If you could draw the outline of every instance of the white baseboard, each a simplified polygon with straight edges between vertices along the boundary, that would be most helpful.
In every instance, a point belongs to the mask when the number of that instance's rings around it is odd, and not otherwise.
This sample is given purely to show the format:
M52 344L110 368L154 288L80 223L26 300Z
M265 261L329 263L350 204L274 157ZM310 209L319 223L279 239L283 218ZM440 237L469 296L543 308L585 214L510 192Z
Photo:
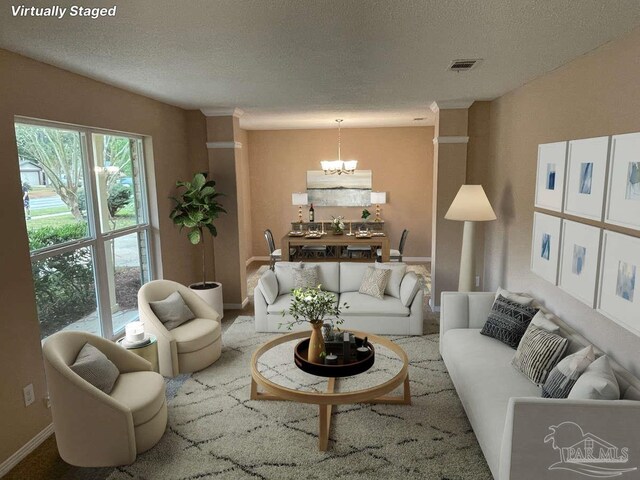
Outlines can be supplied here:
M53 424L51 423L18 450L0 465L0 477L5 475L29 454L35 450L40 445L54 432Z
M253 256L246 260L246 266L248 266L252 263L256 261L264 261L268 262L270 259L270 257L268 256Z
M410 262L431 262L431 257L409 257L403 256L403 261Z
M244 309L247 305L249 301L249 297L245 297L245 298L241 304L235 303L224 303L223 308L226 310L237 310Z

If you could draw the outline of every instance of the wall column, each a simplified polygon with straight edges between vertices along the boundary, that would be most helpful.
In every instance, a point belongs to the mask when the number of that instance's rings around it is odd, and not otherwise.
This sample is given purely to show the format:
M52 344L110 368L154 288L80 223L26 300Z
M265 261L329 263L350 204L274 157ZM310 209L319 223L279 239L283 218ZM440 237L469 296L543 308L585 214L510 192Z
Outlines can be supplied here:
M238 140L240 133L238 120L241 113L237 109L224 111L202 111L206 116L209 178L216 181L216 189L225 195L218 199L227 212L220 216L216 223L218 234L213 243L215 264L216 280L223 284L225 309L241 309L248 303L246 283L245 244L246 242L243 230L245 221L243 208L242 189L241 151L243 144Z
M433 206L431 270L432 280L431 308L438 309L440 305L440 296L443 291L457 291L459 274L463 222L445 220L444 217L461 185L466 184L468 129L468 109L472 102L435 102L430 106L436 115L434 139Z

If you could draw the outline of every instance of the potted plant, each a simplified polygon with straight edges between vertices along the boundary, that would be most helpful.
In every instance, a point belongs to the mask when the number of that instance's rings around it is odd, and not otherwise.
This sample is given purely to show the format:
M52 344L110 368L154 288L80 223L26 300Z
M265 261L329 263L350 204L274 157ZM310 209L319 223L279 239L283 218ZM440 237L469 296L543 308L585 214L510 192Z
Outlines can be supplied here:
M320 363L326 354L322 329L325 319L329 320L333 326L334 320L330 317L335 317L335 324L341 325L344 321L340 318L341 310L340 305L335 302L335 295L330 292L323 291L320 286L316 287L302 288L292 290L292 298L288 313L295 319L288 322L280 323L279 327L285 326L290 330L296 325L304 323L309 323L312 329L309 343L308 360L315 363ZM343 303L342 308L349 308L347 304ZM284 317L285 312L281 313Z
M364 221L368 221L367 220L371 215L371 213L366 208L362 211L361 217Z
M332 216L333 219L331 225L333 232L334 235L342 235L344 231L345 226L344 221L344 217L342 216L334 217Z
M223 313L222 286L219 282L208 282L206 278L206 248L204 244L204 238L205 232L209 232L213 237L217 236L217 231L214 222L221 213L227 212L216 199L223 194L216 191L214 180L207 181L207 173L197 173L191 181L177 181L176 186L181 192L178 197L171 197L175 204L170 216L174 224L180 227L180 231L186 228L189 241L194 245L201 244L202 254L202 282L191 284L190 288L218 312L222 317Z

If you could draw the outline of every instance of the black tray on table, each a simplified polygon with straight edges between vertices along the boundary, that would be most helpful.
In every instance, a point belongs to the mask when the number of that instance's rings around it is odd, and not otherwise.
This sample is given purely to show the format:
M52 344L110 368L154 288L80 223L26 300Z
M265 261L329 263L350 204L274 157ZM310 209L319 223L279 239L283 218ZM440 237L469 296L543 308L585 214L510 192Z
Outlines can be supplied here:
M369 354L365 357L359 360L355 359L355 352L352 352L354 356L346 363L341 352L327 352L338 355L338 363L334 365L329 365L322 363L315 363L308 361L309 338L305 338L298 343L294 350L294 362L296 366L307 373L318 376L327 377L343 377L356 375L364 372L373 366L375 359L375 349L371 343L367 341L366 345L369 349ZM363 346L364 340L358 337L355 337L357 347Z

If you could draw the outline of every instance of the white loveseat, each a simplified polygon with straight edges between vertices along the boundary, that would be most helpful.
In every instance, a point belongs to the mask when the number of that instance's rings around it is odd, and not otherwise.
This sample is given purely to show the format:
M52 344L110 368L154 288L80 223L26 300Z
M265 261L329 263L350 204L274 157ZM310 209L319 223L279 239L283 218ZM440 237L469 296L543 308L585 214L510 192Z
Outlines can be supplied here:
M497 340L480 334L494 301L495 293L460 293L444 292L441 297L440 352L495 480L529 480L552 479L557 480L614 476L610 469L624 470L638 468L623 474L621 478L640 478L640 380L618 365L611 361L620 387L622 401L552 399L541 398L541 390L511 366L515 350ZM595 442L595 457L601 457L599 447L604 444L603 455L623 456L623 449L628 448L629 461L614 463L601 460L587 464L559 462L566 452L560 449L575 447L586 441ZM556 317L551 317L560 328L559 334L569 339L568 353L573 353L589 343ZM577 474L576 469L592 474Z
M408 271L401 278L399 299L387 294L381 299L358 293L366 268L373 263L351 262L312 262L303 264L305 268L318 265L319 282L324 290L334 293L340 305L347 303L350 308L342 310L343 328L352 329L381 334L422 335L423 331L423 290L420 280L414 272ZM279 324L293 319L288 313L291 300L291 291L294 287L292 268L300 264L293 262L278 262L275 266L275 272L267 271L260 279L254 291L255 315L255 327L257 332L286 332L286 328L279 328ZM264 293L266 282L273 288L274 276L278 293L273 301L269 302ZM308 328L303 325L298 328ZM394 263L397 269L398 263Z

